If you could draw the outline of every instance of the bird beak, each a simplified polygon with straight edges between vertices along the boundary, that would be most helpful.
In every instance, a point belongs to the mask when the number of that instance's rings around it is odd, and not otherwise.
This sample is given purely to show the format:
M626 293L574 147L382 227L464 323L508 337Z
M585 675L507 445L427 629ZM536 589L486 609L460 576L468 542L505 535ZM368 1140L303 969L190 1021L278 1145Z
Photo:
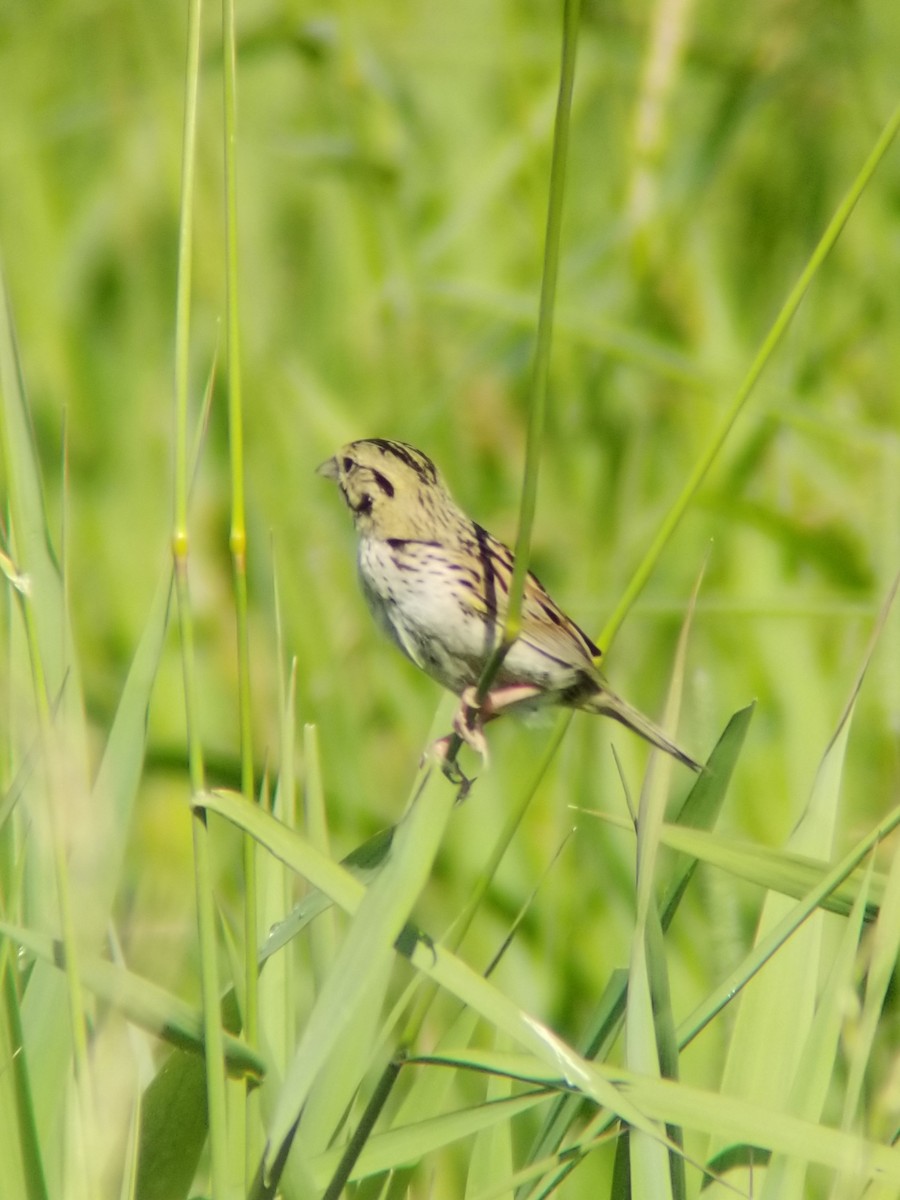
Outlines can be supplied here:
M336 482L339 480L339 468L336 456L332 457L320 464L316 469L316 474Z

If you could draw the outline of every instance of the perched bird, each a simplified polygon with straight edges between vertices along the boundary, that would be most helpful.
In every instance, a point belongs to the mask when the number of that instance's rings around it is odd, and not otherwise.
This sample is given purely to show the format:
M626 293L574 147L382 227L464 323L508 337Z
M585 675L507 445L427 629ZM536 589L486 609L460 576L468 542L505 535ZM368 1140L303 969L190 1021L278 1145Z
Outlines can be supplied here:
M598 667L601 651L556 604L531 572L526 577L520 629L481 705L477 704L475 689L487 659L502 637L513 565L513 553L459 508L430 458L410 445L377 437L351 442L318 467L318 473L336 482L352 514L358 538L358 570L364 596L376 620L399 647L418 666L462 700L453 726L458 735L486 758L487 749L481 725L505 711L558 705L612 717L695 771L702 769L650 720L610 690Z

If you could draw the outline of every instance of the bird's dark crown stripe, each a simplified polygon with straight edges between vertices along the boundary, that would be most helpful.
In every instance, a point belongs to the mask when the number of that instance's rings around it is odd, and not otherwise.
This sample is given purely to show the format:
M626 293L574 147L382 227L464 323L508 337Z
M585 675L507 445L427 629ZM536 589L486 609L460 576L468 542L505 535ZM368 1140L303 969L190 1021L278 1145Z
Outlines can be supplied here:
M374 438L368 440L369 444L376 446L386 454L391 454L410 468L424 481L434 483L437 478L437 471L430 459L413 447L387 439Z

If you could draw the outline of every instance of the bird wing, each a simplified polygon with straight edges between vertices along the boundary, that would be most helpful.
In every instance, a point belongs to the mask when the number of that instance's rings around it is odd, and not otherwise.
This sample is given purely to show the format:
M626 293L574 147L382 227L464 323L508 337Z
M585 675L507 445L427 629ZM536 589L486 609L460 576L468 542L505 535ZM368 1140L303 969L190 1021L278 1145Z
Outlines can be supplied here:
M596 670L601 656L601 651L576 623L557 605L534 574L528 572L523 603L522 638L536 649L574 667Z
M539 653L567 667L595 670L602 652L555 602L535 575L529 571L525 580L519 640ZM476 524L474 545L463 553L469 563L476 557L480 565L479 585L472 601L483 614L496 618L499 625L505 620L513 565L513 555L509 548Z

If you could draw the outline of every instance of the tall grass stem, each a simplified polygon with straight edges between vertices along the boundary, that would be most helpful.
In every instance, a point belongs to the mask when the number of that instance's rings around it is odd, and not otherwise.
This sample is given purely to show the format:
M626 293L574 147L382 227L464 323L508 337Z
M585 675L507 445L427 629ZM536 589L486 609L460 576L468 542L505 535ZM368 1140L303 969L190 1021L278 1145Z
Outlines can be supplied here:
M238 672L238 690L242 792L249 802L254 801L254 762L252 741L250 664L248 618L247 539L245 512L242 389L239 305L237 174L237 98L234 0L223 0L222 13L223 41L227 351L228 411L232 504L230 542L235 602ZM243 1019L244 1036L252 1046L259 1044L258 892L255 842L244 834L242 848L243 872L245 997ZM246 1169L259 1158L258 1097L247 1083Z
M681 492L660 525L654 538L596 642L603 653L607 650L624 619L646 584L664 550L707 475L752 393L758 381L791 322L816 275L837 241L845 225L900 128L900 104L887 122L868 157L838 207L765 337L713 438L689 475Z
M202 0L191 0L188 11L188 33L182 161L182 190L180 210L175 343L175 511L172 543L180 635L187 730L189 777L193 796L204 791L205 775L197 705L193 623L189 583L188 499L190 483L188 445L190 372L190 306L192 290L192 252L194 217L194 184L199 86ZM206 814L201 808L193 808L192 835L201 975L207 1100L211 1161L211 1187L214 1200L226 1196L228 1181L228 1149L223 1038L220 1017L215 914Z

